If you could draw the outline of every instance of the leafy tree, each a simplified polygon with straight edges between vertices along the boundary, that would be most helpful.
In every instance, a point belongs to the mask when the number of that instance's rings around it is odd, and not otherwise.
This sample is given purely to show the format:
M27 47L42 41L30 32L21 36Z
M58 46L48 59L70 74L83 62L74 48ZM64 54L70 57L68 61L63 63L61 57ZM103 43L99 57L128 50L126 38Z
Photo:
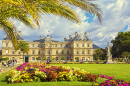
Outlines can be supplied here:
M46 56L45 58L44 56L43 60L47 60Z
M125 52L122 53L122 57L123 55L127 60L128 56L130 56L130 53L125 51Z
M94 53L97 54L98 60L100 60L99 57L101 53L102 55L103 51L102 50L98 48L98 49L95 50Z
M24 53L28 53L29 49L29 47L28 43L27 43L24 41L19 41L18 48L19 49L21 49L19 50L23 52L23 56L24 58ZM24 63L24 59L23 57L23 61Z
M52 58L53 61L57 59L53 58Z
M65 57L61 57L61 60L65 60Z
M116 36L114 40L111 41L112 45L113 43L112 49L112 53L113 57L121 57L122 53L126 51L126 52L130 52L130 31L126 31L128 32L119 32L117 36Z
M32 18L40 29L40 26L38 20L39 19L41 18L41 14L45 13L46 14L52 14L60 16L72 21L79 23L80 21L75 13L70 7L70 5L76 6L92 14L95 14L98 18L101 23L102 20L101 11L97 5L85 0L0 0L0 27L3 28L4 32L9 36L13 44L15 49L18 50L18 44L17 37L15 33L17 33L15 28L14 27L13 22L12 24L9 20L9 18L16 19L23 23L27 26L34 29L34 25L31 20Z

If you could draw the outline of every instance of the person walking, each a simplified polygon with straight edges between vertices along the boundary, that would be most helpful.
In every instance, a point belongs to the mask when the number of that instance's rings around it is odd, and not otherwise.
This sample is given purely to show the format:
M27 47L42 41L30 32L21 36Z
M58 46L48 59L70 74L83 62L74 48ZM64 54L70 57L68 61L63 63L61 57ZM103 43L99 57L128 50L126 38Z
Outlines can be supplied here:
M13 67L15 63L14 64L14 59L12 65L13 63Z

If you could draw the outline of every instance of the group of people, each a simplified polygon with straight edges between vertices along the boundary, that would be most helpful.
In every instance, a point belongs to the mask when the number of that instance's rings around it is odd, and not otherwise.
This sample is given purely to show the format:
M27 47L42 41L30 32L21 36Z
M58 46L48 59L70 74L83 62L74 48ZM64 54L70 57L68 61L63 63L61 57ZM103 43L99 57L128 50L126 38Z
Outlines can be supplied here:
M11 66L14 66L17 62L17 60L15 59L11 60L6 61L6 63L2 62L2 66L7 66L5 67L9 66L7 67Z

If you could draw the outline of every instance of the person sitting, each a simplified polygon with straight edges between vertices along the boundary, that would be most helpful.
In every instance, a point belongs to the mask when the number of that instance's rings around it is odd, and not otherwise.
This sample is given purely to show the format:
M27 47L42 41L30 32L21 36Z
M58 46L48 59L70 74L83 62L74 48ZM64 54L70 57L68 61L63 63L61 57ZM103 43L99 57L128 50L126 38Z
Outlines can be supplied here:
M5 66L6 68L6 64L4 64L4 62L2 62L2 66Z

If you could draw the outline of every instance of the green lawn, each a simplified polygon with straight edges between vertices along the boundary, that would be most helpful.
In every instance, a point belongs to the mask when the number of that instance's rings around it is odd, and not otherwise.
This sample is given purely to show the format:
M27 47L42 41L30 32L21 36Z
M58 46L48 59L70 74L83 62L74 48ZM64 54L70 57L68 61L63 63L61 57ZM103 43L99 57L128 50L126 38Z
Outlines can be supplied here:
M116 80L117 79L123 79L127 81L130 80L130 64L49 64L51 65L64 66L68 66L72 68L75 67L80 67L78 68L83 69L91 73L96 74L104 74L108 76L114 76Z
M108 76L114 76L116 80L117 79L123 79L127 81L130 80L130 64L48 64L51 65L64 66L68 66L72 68L75 67L80 67L78 68L83 69L91 73L96 74L104 74ZM11 84L7 84L7 82L5 82L5 76L8 72L9 74L9 71L1 75L0 76L0 86L24 86L22 85L27 86L39 86L43 85L48 86L89 86L93 83L91 82L77 82L79 81L73 82L66 82L68 81L64 82L66 81L62 82L34 82L28 83L24 84L26 83ZM97 80L100 82L104 81L105 80L99 79Z

